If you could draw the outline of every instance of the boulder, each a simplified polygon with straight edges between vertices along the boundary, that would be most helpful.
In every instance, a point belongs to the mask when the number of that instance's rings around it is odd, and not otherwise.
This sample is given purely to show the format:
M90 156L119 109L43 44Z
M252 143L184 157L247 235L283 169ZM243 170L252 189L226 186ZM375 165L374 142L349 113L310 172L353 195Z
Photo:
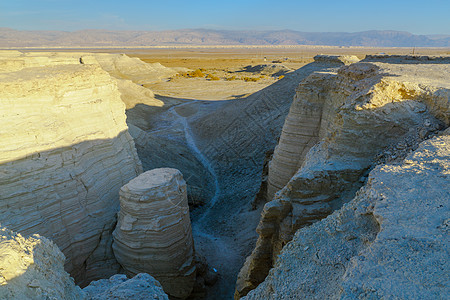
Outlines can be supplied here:
M118 300L116 299L131 300L149 299L158 300L169 300L168 296L164 292L160 283L150 275L145 273L141 273L130 279L129 280L125 274L117 274L108 279L103 279L92 282L86 287L83 290L89 300Z
M25 237L0 225L0 299L59 299L76 300L85 299L85 295L79 287L75 285L74 281L64 269L64 262L65 258L63 254L53 242L46 238L35 234L29 237Z

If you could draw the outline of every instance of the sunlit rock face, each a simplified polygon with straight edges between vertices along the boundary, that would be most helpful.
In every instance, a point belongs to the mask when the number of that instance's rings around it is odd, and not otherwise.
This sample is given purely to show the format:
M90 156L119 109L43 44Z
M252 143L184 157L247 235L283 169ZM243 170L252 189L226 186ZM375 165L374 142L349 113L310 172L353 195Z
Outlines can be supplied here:
M0 59L0 223L25 235L37 233L53 240L67 257L65 268L81 286L93 279L109 276L116 273L120 267L113 255L111 247L113 230L119 205L118 193L121 186L141 173L142 168L126 124L125 107L122 101L115 81L97 65L80 64L80 57L28 55L12 52Z
M118 261L126 271L127 275L133 276L139 273L147 273L155 277L161 284L168 295L180 298L186 298L191 293L195 278L195 267L193 242L185 182L180 171L169 168L160 168L145 172L122 187L120 191L120 209L117 226L113 233L114 239L113 247L115 255Z
M292 240L283 249L277 261L264 282L243 299L289 299L291 294L300 299L437 299L446 298L450 291L448 284L449 213L450 131L448 130L443 134L421 143L419 147L402 161L380 165L370 172L366 185L358 191L355 198L331 215L321 221L297 231Z
M449 59L426 60L406 58L383 58L371 57L362 62L343 67L336 73L315 72L299 85L272 160L269 165L267 194L270 201L265 205L257 230L259 237L255 248L238 275L236 297L245 295L262 281L276 261L281 250L299 228L308 226L324 218L353 198L356 192L367 179L367 173L376 163L402 159L424 139L449 125L450 106L449 95L450 84L445 76L449 71Z
M25 237L6 228L1 225L0 228L0 299L62 299L75 300L84 299L84 294L80 288L74 284L74 281L64 269L64 256L55 244L48 239L37 235L33 235L29 237Z

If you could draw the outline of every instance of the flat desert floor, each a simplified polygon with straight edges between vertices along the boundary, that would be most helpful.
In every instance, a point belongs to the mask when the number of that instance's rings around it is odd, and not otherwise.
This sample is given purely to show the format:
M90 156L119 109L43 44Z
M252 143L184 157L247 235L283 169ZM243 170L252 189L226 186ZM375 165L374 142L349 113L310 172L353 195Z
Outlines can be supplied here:
M200 47L144 48L94 48L60 49L39 49L35 51L46 51L71 52L76 51L102 53L123 53L131 57L137 57L148 63L160 63L167 67L174 68L184 74L200 69L204 76L210 75L209 78L205 77L176 76L167 80L146 85L157 95L182 99L209 100L226 100L243 98L274 83L286 72L295 70L313 61L314 56L319 54L334 55L354 55L361 59L370 54L409 55L450 55L450 48L377 48L355 47L313 46L238 46L206 47ZM34 49L26 49L26 51L34 51Z

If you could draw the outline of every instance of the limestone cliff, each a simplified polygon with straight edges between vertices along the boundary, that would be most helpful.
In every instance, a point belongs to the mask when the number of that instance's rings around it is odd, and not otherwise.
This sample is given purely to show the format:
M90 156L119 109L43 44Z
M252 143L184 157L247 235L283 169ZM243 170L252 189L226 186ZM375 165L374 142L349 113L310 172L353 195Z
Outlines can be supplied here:
M177 298L186 298L191 292L196 278L192 232L187 201L186 184L179 170L167 168L148 171L135 178L121 188L120 193L120 209L117 226L113 233L114 239L113 247L115 256L130 277L140 273L148 273L156 278L162 285L166 293Z
M74 281L64 269L64 255L52 241L38 235L33 235L29 237L25 237L6 228L1 225L0 228L0 299L59 299L76 300L85 299L85 296L79 287L75 286Z
M256 247L240 272L237 283L237 297L244 295L259 284L267 274L284 245L291 240L296 230L320 220L353 198L356 191L364 182L367 171L383 157L397 159L415 147L430 134L449 124L449 84L445 77L450 69L447 60L437 60L425 63L398 58L395 64L373 59L343 67L336 73L315 73L300 84L269 167L268 190L269 202L265 205L257 230L259 237ZM279 189L273 200L269 198ZM435 73L428 72L432 68Z
M80 64L80 58L51 56L41 57L36 53L32 55L13 53L4 59L0 59L0 64L3 68L0 76L0 223L25 235L37 233L53 240L67 257L66 268L79 284L85 284L93 279L114 274L120 269L111 251L112 232L119 206L118 195L119 188L142 171L132 139L127 130L125 110L115 81L97 65Z
M309 299L443 299L449 296L448 271L450 267L448 256L449 242L450 156L450 136L448 131L447 135L435 137L422 143L419 148L400 163L377 166L370 174L366 185L357 194L353 200L325 219L310 226L297 231L292 241L284 247L278 260L266 279L258 288L248 294L244 299L287 299L291 297Z

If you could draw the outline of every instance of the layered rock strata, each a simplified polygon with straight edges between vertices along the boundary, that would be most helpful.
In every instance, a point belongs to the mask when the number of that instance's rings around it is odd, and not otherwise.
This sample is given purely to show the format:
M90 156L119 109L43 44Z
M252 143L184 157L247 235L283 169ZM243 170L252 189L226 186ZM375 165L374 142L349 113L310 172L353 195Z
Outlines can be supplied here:
M284 247L278 260L265 281L242 299L284 299L290 298L319 299L443 299L449 295L448 272L450 265L448 258L449 237L450 157L450 133L447 129L447 135L435 137L423 143L401 163L381 165L371 171L367 183L352 201L325 219L310 226L297 231L292 241Z
M130 279L129 280L125 274L119 274L115 275L108 279L103 279L92 282L82 290L86 295L87 299L92 300L111 300L115 299L138 300L142 299L163 300L169 300L168 296L163 290L161 284L150 275L145 273L141 273Z
M64 263L65 257L55 244L46 238L36 235L25 237L6 228L1 225L0 228L0 299L61 299L74 300L85 299L85 295L79 287L74 284L74 281L64 269Z
M177 298L186 298L191 293L194 283L196 274L192 233L189 215L185 182L180 171L168 168L162 168L145 172L122 187L120 191L120 209L117 226L113 233L114 239L113 247L115 256L130 277L140 273L148 273L155 277L162 285L166 293Z
M284 245L291 240L296 230L322 219L351 199L356 191L364 183L367 172L381 156L397 156L392 153L381 154L384 148L401 149L405 154L430 134L449 124L449 84L444 75L449 73L449 65L444 61L436 61L434 65L407 62L400 58L395 65L382 62L362 62L343 67L337 73L315 73L300 84L269 168L268 189L269 198L282 187L272 200L265 205L257 230L259 237L255 249L247 260L238 277L236 298L244 295L259 284L267 274ZM436 72L430 74L430 67Z
M120 187L143 171L132 140L127 130L125 110L115 81L97 65L81 64L79 59L49 57L42 59L36 54L32 57L15 53L15 63L8 73L5 64L0 76L0 172L0 223L25 235L37 233L53 240L67 257L65 268L81 286L94 279L115 274L120 268L113 255L111 247L113 230L119 205L118 192Z

